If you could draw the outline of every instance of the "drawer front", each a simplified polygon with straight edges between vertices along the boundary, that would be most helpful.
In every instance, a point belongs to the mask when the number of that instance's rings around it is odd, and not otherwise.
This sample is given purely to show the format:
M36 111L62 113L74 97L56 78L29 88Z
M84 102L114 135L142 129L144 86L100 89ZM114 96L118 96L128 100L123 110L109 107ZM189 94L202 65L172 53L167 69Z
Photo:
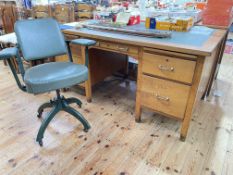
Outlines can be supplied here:
M81 37L73 35L65 34L65 39L67 40L71 40L80 38Z
M143 73L145 73L165 78L172 80L174 80L190 84L192 84L193 78L194 73L196 65L196 61L187 60L175 58L167 56L160 55L148 53L145 52L143 56L142 65L142 69Z
M100 47L108 49L117 50L118 46L117 44L110 43L104 42L100 42L99 45Z
M126 53L133 54L137 55L138 53L139 52L137 47L130 46L124 45L118 45L118 46L117 50L123 53Z
M119 53L127 54L138 55L139 52L137 47L126 45L112 43L104 42L98 42L96 46L97 46L107 49L113 50L118 52Z
M152 77L146 75L142 75L142 82L141 93L142 105L146 107L150 108L156 111L175 117L179 119L183 119L186 108L188 98L190 90L190 86L161 79Z

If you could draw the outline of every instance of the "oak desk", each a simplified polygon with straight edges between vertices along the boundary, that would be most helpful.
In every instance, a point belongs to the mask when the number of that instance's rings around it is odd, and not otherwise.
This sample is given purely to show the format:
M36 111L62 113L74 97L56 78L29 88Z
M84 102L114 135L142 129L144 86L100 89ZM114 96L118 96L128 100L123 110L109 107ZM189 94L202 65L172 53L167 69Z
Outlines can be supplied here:
M182 33L174 32L171 39L167 39L149 38L124 34L86 29L71 29L63 31L66 37L72 39L81 37L93 39L97 41L97 45L90 49L98 50L111 51L110 53L118 53L131 56L138 60L138 66L137 89L136 96L135 117L138 122L141 120L141 113L143 106L161 114L178 119L182 121L181 134L181 139L185 140L194 107L196 102L201 99L201 97L205 95L214 68L217 63L222 41L224 40L225 32L224 30L216 29L216 30L204 27L194 27L189 33ZM91 99L91 85L93 76L92 70L95 65L90 65L90 77L85 86L86 93L88 99ZM76 48L76 52L80 50L84 54L84 48ZM84 63L84 56L82 53L81 62ZM109 56L108 60L112 60L112 56Z

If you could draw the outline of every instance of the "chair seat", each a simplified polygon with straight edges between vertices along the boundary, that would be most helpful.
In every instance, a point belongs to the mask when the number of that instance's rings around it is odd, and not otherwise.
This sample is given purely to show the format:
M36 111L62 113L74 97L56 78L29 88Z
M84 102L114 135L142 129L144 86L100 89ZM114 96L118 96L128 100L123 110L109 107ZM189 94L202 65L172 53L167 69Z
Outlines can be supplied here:
M0 60L12 58L12 57L16 56L18 49L13 47L11 48L7 48L0 51Z
M79 84L87 80L88 78L88 70L86 66L72 63L70 62L54 62L52 63L48 63L36 66L29 69L25 72L24 81L27 88L27 92L31 93L36 94L47 92L55 90L69 87L74 85Z

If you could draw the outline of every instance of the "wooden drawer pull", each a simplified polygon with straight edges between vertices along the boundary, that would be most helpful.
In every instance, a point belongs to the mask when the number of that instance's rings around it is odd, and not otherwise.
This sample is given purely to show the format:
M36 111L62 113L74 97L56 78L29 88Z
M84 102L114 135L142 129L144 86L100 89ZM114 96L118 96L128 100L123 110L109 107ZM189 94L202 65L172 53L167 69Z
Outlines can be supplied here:
M158 66L158 67L161 71L165 71L174 72L175 68L173 67L169 67L161 65Z
M130 49L127 47L118 47L119 52L120 51L126 52Z
M168 101L166 102L170 101L169 97L159 96L161 95L156 94L156 98L159 100L164 101Z

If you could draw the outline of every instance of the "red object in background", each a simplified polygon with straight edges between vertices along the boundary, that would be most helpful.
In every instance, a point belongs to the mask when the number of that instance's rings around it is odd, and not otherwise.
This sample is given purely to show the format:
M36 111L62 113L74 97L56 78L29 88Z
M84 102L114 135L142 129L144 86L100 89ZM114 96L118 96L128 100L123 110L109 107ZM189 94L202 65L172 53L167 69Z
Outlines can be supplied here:
M205 2L200 2L192 3L194 2L189 2L185 4L187 5L185 6L191 6L195 5L197 9L204 10L206 6L207 3Z
M123 7L128 8L129 6L129 2L124 2L122 3Z
M140 15L135 15L130 17L128 25L133 25L140 24Z
M115 13L113 16L113 22L116 22L117 15Z
M233 1L233 0L208 0L208 2L206 8L206 9L203 14L203 23L204 25L221 26L227 27L231 24L233 15L232 11Z
M164 2L164 4L160 2L160 0L157 1L157 6L160 8L166 8L167 6Z
M203 3L200 2L198 2L196 3L197 9L204 10L206 6L206 2L201 2Z

